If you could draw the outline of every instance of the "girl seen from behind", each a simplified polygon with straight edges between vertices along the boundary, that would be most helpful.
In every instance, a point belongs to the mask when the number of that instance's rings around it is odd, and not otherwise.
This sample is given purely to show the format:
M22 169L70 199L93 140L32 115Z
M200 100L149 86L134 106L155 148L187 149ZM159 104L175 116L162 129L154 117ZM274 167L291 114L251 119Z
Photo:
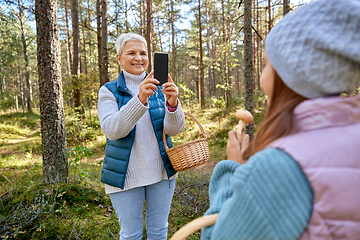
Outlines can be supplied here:
M227 160L218 163L213 173L209 187L210 207L205 215L219 214L215 225L202 229L202 239L360 239L360 94L350 96L360 85L360 1L356 0L343 1L331 0L320 0L311 3L285 16L270 32L266 40L264 59L265 63L261 78L262 88L268 96L268 111L263 124L250 144L247 136L243 140L241 149L234 130L229 133L229 140L227 148ZM346 92L349 96L342 96Z

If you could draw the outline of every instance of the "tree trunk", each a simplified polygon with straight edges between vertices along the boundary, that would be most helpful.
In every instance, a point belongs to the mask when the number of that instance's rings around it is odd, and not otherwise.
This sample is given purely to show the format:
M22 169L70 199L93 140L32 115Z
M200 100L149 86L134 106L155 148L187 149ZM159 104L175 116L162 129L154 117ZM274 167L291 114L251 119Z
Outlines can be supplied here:
M40 107L41 129L42 141L43 163L43 184L50 184L68 181L68 166L66 154L66 145L65 122L63 103L63 94L61 76L60 49L59 35L57 17L57 0L35 0L35 12L37 35L37 53L39 84Z
M257 88L260 94L261 89L260 84L260 77L261 73L260 72L261 66L260 61L261 63L261 49L260 45L261 45L260 41L260 37L257 35L256 34L257 46L257 51L256 49L257 57L257 68L256 66L257 72L257 78L256 80L257 84ZM257 26L256 30L261 34L261 31L259 30L260 26L259 21L260 16L259 13L259 2L260 1L256 0L256 26Z
M176 83L177 78L176 73L176 54L175 37L174 19L174 2L175 1L171 0L170 4L171 10L170 14L171 18L170 17L171 30L172 40L171 38L172 48L172 77L175 83Z
M207 69L208 67L208 73L209 91L209 96L211 99L212 95L212 86L211 82L212 78L212 67L213 59L211 59L211 49L210 45L211 31L211 17L209 13L210 9L210 7L207 1L205 2L206 6L205 8L206 10L206 16L207 34L206 42L207 44L207 50L208 64Z
M85 27L82 27L81 32L82 30L82 51L81 56L83 56L83 62L84 60L83 64L81 60L80 59L81 64L80 71L86 75L88 74L87 61L86 41ZM80 13L80 22L85 22L86 24L86 18L85 21L83 15L85 15L85 13L80 12ZM84 5L80 5L80 10L83 6Z
M69 74L70 75L72 67L72 61L71 44L71 40L69 28L68 17L68 7L67 0L65 0L64 3L65 13L66 29L67 41L66 39L67 44L67 48L69 60L69 66L68 70Z
M229 81L228 68L227 49L227 38L226 40L227 35L226 31L225 14L225 7L224 2L225 1L221 0L222 16L222 28L223 38L222 36L223 44L223 63L222 61L223 69L223 75L225 79L225 102L226 108L228 108L230 104L230 90Z
M147 17L147 23L146 34L147 46L149 62L148 69L147 71L150 72L152 69L152 54L151 47L152 41L151 37L152 21L152 1L150 0L146 0L147 6L147 11L146 9Z
M90 64L92 71L93 69L93 64L92 66L93 60L92 62L94 53L92 46L93 46L92 41L92 33L90 28L89 27L87 32L88 36L89 52L89 66ZM92 21L92 12L90 10L90 4L89 0L87 0L87 22L90 24Z
M22 41L24 58L25 62L25 92L26 100L27 110L31 112L32 110L32 93L30 75L29 64L27 52L27 46L25 38L24 22L23 17L23 9L22 11L23 6L21 6L20 0L18 0L19 16L20 25Z
M129 26L128 15L128 9L127 0L124 0L125 10L125 21L126 31L128 34L129 30Z
M285 16L290 10L289 4L290 0L283 0L283 16Z
M158 34L158 41L160 52L163 52L163 48L162 35L160 34ZM160 21L157 17L157 22L156 20L157 25L156 26L159 33L160 33Z
M257 72L257 67L256 62L257 64L256 53L256 47L255 42L256 44L256 39L257 35L256 34L252 34L253 54L253 75L254 87L254 91L256 94L256 90L257 84L256 86ZM255 8L255 1L257 0L253 0L252 3L252 17L255 17L252 20L252 24L255 25L256 21L255 15L256 17ZM257 90L259 90L258 88Z
M268 13L269 17L268 26L268 31L269 33L272 27L272 23L271 10L271 0L268 0Z
M251 0L244 0L244 57L244 61L245 67L244 71L245 87L245 109L253 114L253 93L254 89L253 76L253 65L252 58L253 60L252 39L252 27L251 18L252 20L251 11ZM246 126L246 132L250 137L251 140L254 135L254 127L253 123Z
M14 106L16 111L18 111L19 108L18 103L18 97L16 94L14 97Z
M96 11L97 29L97 41L98 59L99 76L100 82L100 87L104 85L106 83L104 83L100 80L102 79L100 75L101 75L103 65L101 56L102 48L101 43L102 45L102 40L101 33L102 35L101 28L101 0L96 0Z
M109 76L108 64L109 66L108 59L108 47L107 36L108 38L107 31L107 0L101 0L101 51L101 59L102 65L100 73L100 84L101 86L108 82L109 82L110 77Z
M217 73L217 69L216 64L217 66L217 60L216 60L218 55L217 52L216 42L213 39L211 40L212 44L212 53L211 55L213 60L212 65L212 88L214 91L214 96L217 97L218 97L218 92L220 91L217 91L216 86Z
M146 4L144 4L144 0L139 0L139 7L140 23L140 35L144 36L145 35L144 28L146 19L145 21L145 15L143 14L144 10L143 12L144 6L142 6Z
M3 76L2 78L0 78L0 96L3 94L5 86L5 80ZM2 72L1 65L1 60L0 63L0 75L1 77L1 70Z
M80 113L81 111L80 107L81 105L80 81L80 38L78 8L78 0L71 0L71 11L72 19L73 41L73 58L72 73L71 71L72 76L72 80L74 89L73 90L74 106L76 111Z
M199 85L198 83L199 91L199 100L200 106L203 110L205 108L204 89L204 77L203 60L203 56L202 37L202 31L201 12L201 2L202 1L198 0L198 4L199 20L199 49L200 53L199 68Z

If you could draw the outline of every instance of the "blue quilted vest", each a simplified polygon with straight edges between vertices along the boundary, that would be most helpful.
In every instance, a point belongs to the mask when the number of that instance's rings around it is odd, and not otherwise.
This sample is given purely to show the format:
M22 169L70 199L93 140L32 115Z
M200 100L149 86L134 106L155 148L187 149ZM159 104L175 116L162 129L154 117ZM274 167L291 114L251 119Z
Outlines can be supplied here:
M103 168L101 174L101 182L123 189L124 187L126 174L127 172L130 155L135 136L136 126L135 126L126 137L115 140L111 140L107 139L107 144L105 150L105 155L103 163ZM162 159L168 178L169 178L176 173L165 150L163 139L163 122L165 114L165 107L164 105L165 99L160 86L157 91L154 91L154 95L150 96L148 100L150 117L158 143L159 148ZM123 73L122 71L119 75L117 80L106 83L104 86L108 88L114 95L118 104L119 109L129 101L133 97L127 90ZM170 136L166 134L167 145L171 148L173 147Z

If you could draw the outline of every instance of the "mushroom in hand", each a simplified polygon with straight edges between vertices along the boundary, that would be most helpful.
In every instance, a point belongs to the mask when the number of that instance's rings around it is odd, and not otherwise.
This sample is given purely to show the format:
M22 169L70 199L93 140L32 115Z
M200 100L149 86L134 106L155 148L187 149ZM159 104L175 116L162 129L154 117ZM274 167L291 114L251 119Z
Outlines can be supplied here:
M251 124L253 121L253 117L251 113L249 111L245 110L237 110L235 114L235 116L238 120L239 118L239 123L237 129L236 135L239 142L241 144L243 136L245 135L245 130L246 124Z

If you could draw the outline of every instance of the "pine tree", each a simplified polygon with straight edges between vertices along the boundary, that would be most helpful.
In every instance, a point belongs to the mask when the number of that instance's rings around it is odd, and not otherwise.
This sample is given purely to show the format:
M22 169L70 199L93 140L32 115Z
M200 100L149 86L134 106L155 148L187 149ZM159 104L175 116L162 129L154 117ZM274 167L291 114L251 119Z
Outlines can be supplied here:
M57 17L57 0L35 0L35 9L37 36L37 52L38 66L39 84L40 106L41 129L42 141L43 163L43 183L48 184L68 181L68 166L66 154L65 120L63 102L63 94L61 76L60 49L59 36Z

